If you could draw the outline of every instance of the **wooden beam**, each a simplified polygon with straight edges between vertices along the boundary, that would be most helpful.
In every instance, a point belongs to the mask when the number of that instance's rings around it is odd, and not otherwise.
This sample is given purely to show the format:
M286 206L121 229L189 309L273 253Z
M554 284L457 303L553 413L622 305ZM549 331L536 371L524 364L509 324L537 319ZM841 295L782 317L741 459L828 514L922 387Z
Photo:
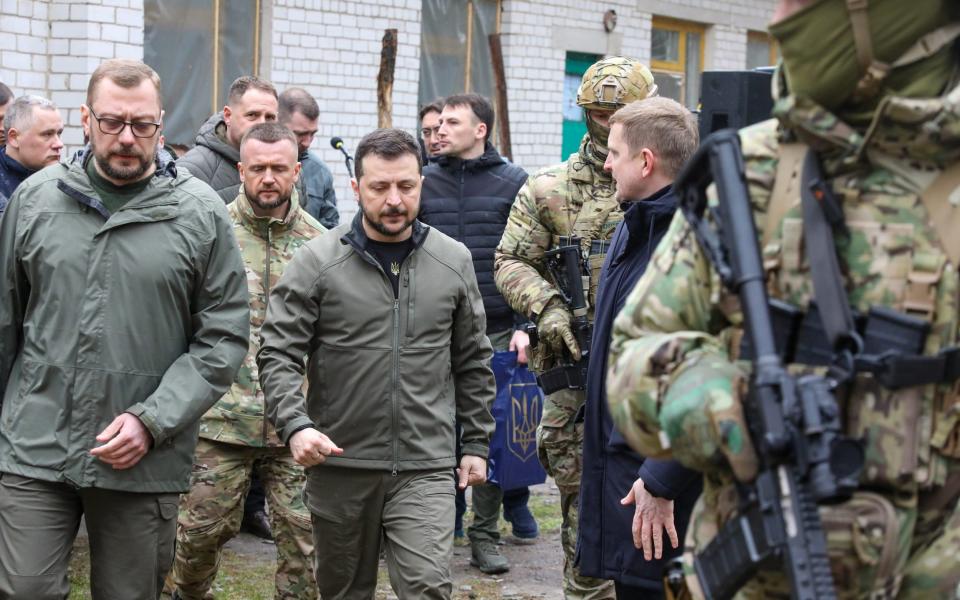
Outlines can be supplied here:
M495 90L495 106L500 144L499 145L500 154L513 161L510 133L506 83L500 32L488 35L488 39L493 69Z
M397 29L386 29L382 41L381 60L377 81L378 119L378 127L387 128L392 127L392 94L398 42Z

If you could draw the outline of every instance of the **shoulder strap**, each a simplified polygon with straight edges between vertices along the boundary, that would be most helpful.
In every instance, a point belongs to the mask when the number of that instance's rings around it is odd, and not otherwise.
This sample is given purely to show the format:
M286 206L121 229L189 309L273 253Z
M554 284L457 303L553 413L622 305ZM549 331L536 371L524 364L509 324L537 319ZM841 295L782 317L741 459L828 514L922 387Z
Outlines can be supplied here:
M921 198L930 220L931 224L937 232L939 239L952 263L956 265L960 264L960 202L960 160L946 168L921 194Z
M808 150L803 163L801 193L803 217L803 231L805 251L809 263L814 295L823 326L832 349L839 350L842 345L859 339L850 307L838 258L832 229L823 206L831 192L824 182L818 158L812 150ZM861 348L854 348L857 353Z
M778 161L772 194L767 206L766 219L763 234L763 243L761 248L765 247L771 240L778 226L790 208L793 201L799 197L799 188L800 174L807 149L806 145L799 143L788 143L779 145L778 152Z

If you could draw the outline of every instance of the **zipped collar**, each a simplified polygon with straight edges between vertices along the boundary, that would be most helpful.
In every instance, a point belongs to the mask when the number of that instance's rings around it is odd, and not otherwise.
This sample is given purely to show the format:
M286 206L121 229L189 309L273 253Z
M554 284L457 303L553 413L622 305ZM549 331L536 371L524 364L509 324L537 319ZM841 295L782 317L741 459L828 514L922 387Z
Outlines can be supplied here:
M352 221L350 229L340 237L342 243L348 244L363 255L367 252L369 239L363 228L362 221L362 210L359 210ZM430 229L418 220L414 220L412 227L413 231L411 237L414 250L418 249L423 243Z
M242 188L233 203L238 214L243 227L259 237L267 237L268 231L275 235L292 230L299 220L300 205L298 192L294 187L288 206L288 210L283 219L272 217L262 217L255 214L251 205Z
M455 172L461 170L472 172L486 169L501 164L505 164L505 160L499 154L490 142L486 141L483 155L470 159L464 159L454 156L443 155L436 157L435 161L437 165L446 170L451 172Z
M108 211L93 188L86 172L86 165L93 155L89 150L85 152L79 152L69 164L60 163L67 171L57 182L57 188L82 205L91 208L111 223L105 229L131 222L140 222L166 220L175 216L176 211L169 208L179 204L179 200L174 190L185 178L177 176L175 163L170 162L161 169L158 161L157 168L150 182L144 190L117 211L116 215L127 213L123 218L116 217Z

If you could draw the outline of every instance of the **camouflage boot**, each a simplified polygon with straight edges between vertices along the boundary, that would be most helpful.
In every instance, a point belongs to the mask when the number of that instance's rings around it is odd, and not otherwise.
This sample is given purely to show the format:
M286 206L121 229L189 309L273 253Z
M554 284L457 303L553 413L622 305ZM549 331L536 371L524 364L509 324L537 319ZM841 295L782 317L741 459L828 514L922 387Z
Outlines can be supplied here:
M471 544L471 554L470 565L477 567L483 574L499 574L509 571L509 565L508 561L500 552L497 544L492 541L482 540Z

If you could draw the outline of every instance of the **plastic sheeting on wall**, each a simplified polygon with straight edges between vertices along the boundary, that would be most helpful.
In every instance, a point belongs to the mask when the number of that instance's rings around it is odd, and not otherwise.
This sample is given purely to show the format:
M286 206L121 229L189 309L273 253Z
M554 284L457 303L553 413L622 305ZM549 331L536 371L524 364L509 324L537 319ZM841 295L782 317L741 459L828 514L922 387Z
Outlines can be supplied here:
M164 111L164 134L168 143L193 145L198 128L213 113L222 109L231 83L238 76L255 73L257 44L260 2L256 0L227 1L215 0L144 0L144 61L158 72L161 78Z

